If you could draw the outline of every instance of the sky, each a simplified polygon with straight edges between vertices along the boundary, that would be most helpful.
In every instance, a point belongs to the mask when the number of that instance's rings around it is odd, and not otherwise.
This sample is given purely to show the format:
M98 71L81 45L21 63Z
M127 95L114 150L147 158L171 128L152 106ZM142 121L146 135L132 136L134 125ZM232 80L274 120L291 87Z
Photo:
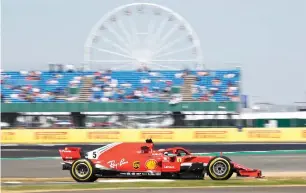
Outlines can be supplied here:
M84 44L91 29L102 16L116 7L129 3L140 2L156 3L171 9L185 18L197 33L201 44L203 59L206 67L210 69L232 68L239 65L242 70L242 92L250 96L254 101L267 102L279 104L291 104L298 101L306 101L306 0L153 0L149 1L135 0L1 0L1 68L5 70L35 70L48 69L48 63L79 64L83 62L84 54Z

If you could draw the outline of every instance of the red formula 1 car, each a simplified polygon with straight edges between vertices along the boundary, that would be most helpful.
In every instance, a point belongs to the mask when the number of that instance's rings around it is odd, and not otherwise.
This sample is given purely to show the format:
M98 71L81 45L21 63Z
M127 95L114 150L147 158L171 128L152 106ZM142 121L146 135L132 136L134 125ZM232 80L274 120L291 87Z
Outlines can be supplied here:
M237 176L244 177L254 177L259 178L263 176L260 170L248 168L231 161L230 159L224 156L196 156L185 149L181 147L175 147L166 149L154 150L154 145L151 139L143 143L112 143L84 154L80 148L74 147L68 147L59 150L61 156L63 160L63 170L69 170L73 179L78 182L92 182L100 178L108 178L115 177L119 178L126 177L131 178L135 177L142 178L163 178L186 179L204 179L206 173L212 180L226 180L230 178L233 173L237 173Z

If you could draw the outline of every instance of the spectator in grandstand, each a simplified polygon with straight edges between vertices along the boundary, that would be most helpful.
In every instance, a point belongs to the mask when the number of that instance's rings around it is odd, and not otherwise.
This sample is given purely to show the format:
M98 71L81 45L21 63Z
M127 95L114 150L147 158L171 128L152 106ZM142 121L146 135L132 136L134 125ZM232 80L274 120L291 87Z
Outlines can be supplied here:
M6 73L1 73L1 85L7 84L5 83L8 81L5 81L11 78L11 76L9 75L4 74Z
M140 89L136 89L135 91L134 89L133 95L130 96L131 99L140 99L142 97L142 93Z
M95 79L99 79L101 75L101 72L95 72L94 75Z
M183 78L183 75L185 74L181 73L176 73L175 76L175 78Z
M232 73L228 73L223 76L225 79L234 79L232 78L236 77L236 74Z
M199 99L201 101L210 101L210 98L208 94L206 94L202 95Z
M234 85L230 82L228 82L227 85L225 92L224 90L224 95L226 98L226 100L231 101L235 101L239 100L238 91L238 87Z
M143 62L137 70L139 72L149 72L150 70Z
M70 86L68 87L73 88L77 88L80 83L81 83L82 77L80 76L76 76L69 82Z
M167 93L166 94L171 92L171 84L169 84L163 89L163 93Z
M41 72L39 71L32 71L28 73L26 79L27 80L40 80L40 78Z
M177 104L181 102L182 100L182 95L180 94L173 94L171 97L170 102L169 100L169 104Z
M27 102L34 102L34 100L33 96L29 95L31 94L26 94L24 98Z
M231 101L235 102L239 102L240 101L240 97L238 96L232 96L230 97Z
M218 78L216 78L212 80L212 85L215 86L220 86L222 83L220 79Z
M209 72L205 71L201 71L197 72L197 75L201 77L202 76L209 76Z
M5 99L4 95L1 93L1 103L3 103Z
M227 85L227 90L226 91L228 96L234 96L238 90L238 87L232 83L230 81Z
M54 85L59 83L59 79L60 79L64 76L60 74L56 74L52 76L53 77L47 80L47 84Z
M92 84L92 90L93 92L97 92L101 91L102 88L103 90L103 86L99 87L95 84Z
M53 78L49 80L48 79L47 84L54 84L52 85L57 84L59 83L57 79L55 78Z
M70 73L75 71L75 69L74 65L70 64L67 64L66 67L67 72L69 72Z

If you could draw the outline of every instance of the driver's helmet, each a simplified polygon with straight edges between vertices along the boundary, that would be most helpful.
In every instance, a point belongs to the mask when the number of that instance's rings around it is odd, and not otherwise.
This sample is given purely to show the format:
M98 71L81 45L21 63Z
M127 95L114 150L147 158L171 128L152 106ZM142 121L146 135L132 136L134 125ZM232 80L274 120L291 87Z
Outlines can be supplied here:
M145 146L142 146L141 148L141 152L144 153L148 153L149 151L149 147Z
M168 156L169 152L164 152L164 155Z

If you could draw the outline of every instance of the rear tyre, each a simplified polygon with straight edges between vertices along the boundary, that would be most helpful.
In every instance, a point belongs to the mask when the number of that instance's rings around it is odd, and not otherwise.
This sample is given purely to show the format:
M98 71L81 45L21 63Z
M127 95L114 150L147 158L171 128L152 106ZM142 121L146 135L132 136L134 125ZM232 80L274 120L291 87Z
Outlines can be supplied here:
M98 179L95 175L94 168L94 166L90 160L86 159L80 159L73 162L70 171L70 173L73 179L78 182L93 182L97 180Z
M207 168L207 173L212 180L227 180L232 176L233 172L233 164L232 164L230 159L224 156L220 157L216 157L209 161Z

